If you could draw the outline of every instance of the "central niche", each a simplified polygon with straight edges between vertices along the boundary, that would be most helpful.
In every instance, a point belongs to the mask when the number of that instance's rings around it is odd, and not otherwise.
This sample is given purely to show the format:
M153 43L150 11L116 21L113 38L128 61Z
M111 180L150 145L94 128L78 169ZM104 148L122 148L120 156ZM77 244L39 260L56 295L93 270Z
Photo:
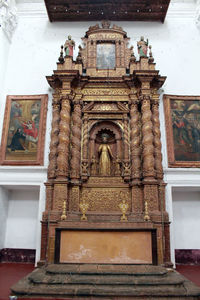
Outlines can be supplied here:
M115 67L115 44L110 42L103 42L97 44L97 69L114 69Z
M102 176L117 176L121 175L121 167L122 161L121 152L121 133L117 125L111 122L102 122L94 127L91 134L90 139L90 145L91 143L90 152L90 175L95 176L93 175Z

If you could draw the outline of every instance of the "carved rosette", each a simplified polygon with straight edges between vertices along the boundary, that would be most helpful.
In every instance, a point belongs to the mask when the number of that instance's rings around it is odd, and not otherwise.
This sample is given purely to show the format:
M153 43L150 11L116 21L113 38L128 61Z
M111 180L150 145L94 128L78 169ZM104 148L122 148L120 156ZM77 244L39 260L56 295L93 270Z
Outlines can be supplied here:
M72 129L71 150L71 156L72 154L71 163L71 177L72 179L76 179L80 178L80 170L81 150L81 127L82 123L81 118L81 105L80 100L75 100L74 103L74 110L72 116Z
M51 136L50 149L49 158L48 175L48 179L54 179L56 175L57 161L57 148L59 141L58 134L59 136L59 132L60 112L60 91L59 89L55 89L55 93L53 95L53 100L52 105L53 109L52 114L52 125Z
M161 135L160 130L159 111L159 96L157 95L153 95L152 104L152 121L153 125L154 143L154 147L155 163L155 167L156 175L157 179L162 180L163 178L162 156L161 149L161 144L160 137Z
M140 114L138 110L138 105L139 101L135 99L136 100L132 100L130 110L130 118L131 116L130 125L131 131L130 135L131 139L131 146L130 144L131 150L131 176L133 180L140 180L141 172L141 147L140 142L141 144L140 125Z
M152 131L153 128L151 119L152 115L150 105L150 98L148 95L144 95L143 97L142 95L142 131L143 137L142 141L143 147L143 177L147 179L154 179L155 174L154 165L154 150L153 141L154 139Z
M60 115L59 132L59 137L58 135L59 141L58 149L57 168L57 177L60 177L65 178L68 176L69 168L69 152L70 132L70 112L71 108L70 103L69 96L66 96L62 98L61 111Z

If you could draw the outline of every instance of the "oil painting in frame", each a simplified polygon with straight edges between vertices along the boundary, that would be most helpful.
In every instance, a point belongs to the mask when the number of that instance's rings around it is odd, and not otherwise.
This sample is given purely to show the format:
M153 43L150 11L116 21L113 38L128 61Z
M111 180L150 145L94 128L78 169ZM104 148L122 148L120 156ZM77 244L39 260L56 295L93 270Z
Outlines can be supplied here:
M47 106L48 100L48 94L39 95L17 96L8 95L6 101L1 146L1 165L43 165L44 153L44 147L46 127Z
M186 96L164 95L164 103L165 117L167 140L168 162L168 167L190 167L194 168L196 167L200 167L200 96Z

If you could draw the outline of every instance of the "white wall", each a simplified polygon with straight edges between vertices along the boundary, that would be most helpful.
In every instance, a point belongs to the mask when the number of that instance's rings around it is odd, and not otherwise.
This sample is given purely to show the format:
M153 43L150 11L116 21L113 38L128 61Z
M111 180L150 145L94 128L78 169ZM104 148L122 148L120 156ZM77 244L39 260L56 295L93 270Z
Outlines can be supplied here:
M33 189L26 189L10 190L10 196L8 202L8 212L6 228L4 248L36 249L36 236L37 222L38 210L39 196L39 192L38 188Z
M98 22L61 22L49 23L44 4L45 3L25 3L26 1L18 0L18 25L13 36L11 44L5 43L5 50L3 55L5 59L3 67L5 78L4 85L0 94L0 136L2 128L6 95L21 95L49 93L49 103L47 121L47 127L45 149L45 162L44 167L12 167L0 166L0 184L5 186L21 184L30 185L34 184L40 187L40 194L38 218L37 237L37 258L39 258L40 230L40 223L42 211L44 210L45 190L43 183L46 179L46 172L48 164L48 155L50 138L51 118L51 91L46 80L45 76L50 75L56 67L56 63L60 52L60 45L64 43L68 35L71 34L76 43L74 60L78 52L78 45L81 44L81 39L90 26ZM133 45L137 56L136 44L142 35L150 41L157 68L162 76L167 76L167 79L160 94L164 93L182 95L200 95L199 77L200 63L199 55L200 43L200 28L195 25L195 13L196 7L195 1L184 0L183 3L174 0L170 6L166 20L164 24L147 22L114 22L125 30L130 38L130 46ZM160 113L163 161L165 174L165 180L168 184L166 192L166 204L172 224L171 230L172 250L172 258L175 245L173 241L173 213L172 198L171 188L175 186L188 186L199 185L200 173L199 169L178 169L168 168L167 161L166 139L163 106L161 100Z
M183 188L182 189L174 188L172 192L173 202L174 227L174 235L175 249L200 249L200 240L199 236L200 222L200 191L190 189L189 191Z
M0 187L0 225L0 251L3 247L4 249L5 236L6 228L6 224L8 213L8 202L9 194L8 190L3 188L4 187Z

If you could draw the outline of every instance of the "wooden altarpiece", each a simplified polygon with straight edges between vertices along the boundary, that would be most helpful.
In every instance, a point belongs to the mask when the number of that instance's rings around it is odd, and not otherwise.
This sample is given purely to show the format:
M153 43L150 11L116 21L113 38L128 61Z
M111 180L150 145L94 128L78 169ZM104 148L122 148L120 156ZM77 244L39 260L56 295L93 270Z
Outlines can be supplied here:
M52 106L53 111L48 174L48 180L46 184L46 206L42 222L41 262L56 263L62 262L77 263L144 263L162 265L170 265L169 224L168 215L165 210L165 185L163 178L159 115L159 89L163 84L166 78L159 75L159 71L155 69L155 65L151 52L149 57L145 55L136 60L133 51L133 47L128 48L129 39L123 29L115 25L111 28L109 22L103 22L102 27L98 25L90 27L83 39L84 47L79 46L79 53L76 61L70 56L61 56L57 67L52 76L47 76L48 83L54 89ZM86 216L87 220L82 220L81 204L87 205ZM121 220L122 212L120 205L124 201L126 205L125 218Z

